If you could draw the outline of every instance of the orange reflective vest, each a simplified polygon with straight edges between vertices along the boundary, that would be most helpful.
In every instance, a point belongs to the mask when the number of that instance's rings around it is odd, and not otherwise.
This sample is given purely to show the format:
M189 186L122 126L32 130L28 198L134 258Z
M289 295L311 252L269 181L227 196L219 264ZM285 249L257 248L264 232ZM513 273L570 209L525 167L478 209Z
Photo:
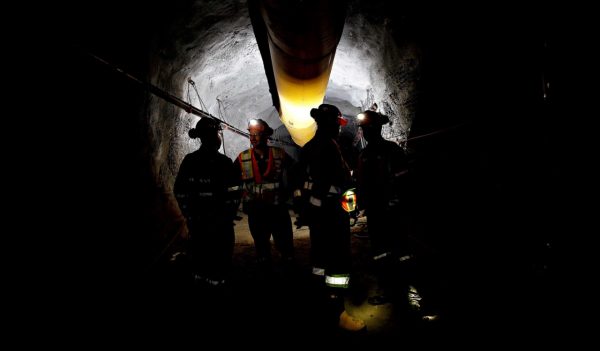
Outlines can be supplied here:
M262 201L274 204L279 204L281 199L280 192L280 184L282 180L283 169L282 166L285 156L285 151L276 147L269 147L268 163L265 172L261 174L253 149L246 150L240 153L237 160L240 164L243 190L242 200L245 202L256 201Z

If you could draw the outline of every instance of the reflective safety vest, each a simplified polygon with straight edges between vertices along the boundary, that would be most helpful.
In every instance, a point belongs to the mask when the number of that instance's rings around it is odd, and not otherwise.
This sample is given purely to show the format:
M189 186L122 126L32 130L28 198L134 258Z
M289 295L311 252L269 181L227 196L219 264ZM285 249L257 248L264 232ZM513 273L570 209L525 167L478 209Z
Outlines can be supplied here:
M240 153L238 157L238 162L240 162L241 176L243 183L243 189L242 200L245 202L258 201L262 201L273 204L279 204L281 200L280 191L279 187L282 180L283 171L282 166L285 156L285 151L276 147L269 147L269 152L267 164L267 168L262 175L259 169L258 163L255 157L253 148L246 150Z

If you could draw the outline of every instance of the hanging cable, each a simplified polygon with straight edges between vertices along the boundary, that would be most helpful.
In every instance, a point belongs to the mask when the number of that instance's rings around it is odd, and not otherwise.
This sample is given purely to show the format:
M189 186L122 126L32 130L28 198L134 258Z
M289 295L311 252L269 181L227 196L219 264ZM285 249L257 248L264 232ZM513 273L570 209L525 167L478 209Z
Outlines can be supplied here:
M128 73L122 69L89 52L84 52L88 55L100 63L123 75L127 78L141 85L145 89L157 96L181 108L188 113L194 114L203 118L210 118L222 124L223 125L223 129L228 130L245 137L249 139L249 133L242 130L224 121L222 121L209 113L197 108L192 105L187 103L179 98L159 88ZM296 144L277 139L273 140L279 143L294 146Z
M221 100L218 98L216 98L218 105L218 115L223 121L227 121L225 119L224 109L222 105L222 100Z
M193 105L191 101L190 92L189 85L190 87L189 83L187 86L187 102L191 105Z
M411 137L407 138L407 141L413 141L418 139L425 138L436 135L441 134L448 132L452 130L461 128L467 125L471 124L471 122L464 122L462 123L438 130L428 133Z
M224 128L247 138L249 138L249 134L230 124L222 121L208 113L189 104L177 97L149 83L139 79L120 68L91 53L87 52L86 53L97 61L123 75L127 78L141 85L145 89L157 96L181 108L188 113L194 114L203 118L210 118L222 124Z
M202 107L206 110L205 106L196 88L195 87L195 83L191 78L189 79L188 80L187 90L188 104L193 105L191 100L190 93L190 86L194 87L194 89L196 92L199 101ZM221 138L222 144L223 154L226 155L225 140L224 136L222 132L222 129L219 129L219 134ZM218 118L221 119L222 121L222 118Z
M224 114L222 113L221 106L221 102L218 98L216 99L218 104L217 107L217 112L218 118L225 122ZM223 142L223 151L226 156L225 147L225 142L224 138L222 138ZM196 89L196 93L197 93L199 98L200 98L198 93Z
M225 122L226 122L224 116L224 115L221 110L220 100L217 98L218 105L217 108L217 114L220 119ZM223 137L223 149L225 155L225 142Z
M196 93L201 109L208 111L208 109L201 98L199 93L197 89L194 81L190 78L188 80L188 90L190 85L192 86Z

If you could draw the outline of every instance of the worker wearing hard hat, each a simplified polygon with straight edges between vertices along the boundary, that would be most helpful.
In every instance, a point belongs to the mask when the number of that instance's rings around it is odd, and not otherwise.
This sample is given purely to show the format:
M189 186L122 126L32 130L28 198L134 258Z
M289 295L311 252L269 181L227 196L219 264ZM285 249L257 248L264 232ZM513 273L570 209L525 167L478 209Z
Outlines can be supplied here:
M254 240L259 266L264 273L270 273L272 266L271 243L270 239L272 235L275 245L281 256L284 269L292 268L293 260L293 234L290 214L286 202L290 195L286 185L286 172L293 163L293 159L281 148L268 145L268 139L273 134L273 130L263 119L251 119L248 124L251 147L240 153L234 165L235 171L242 183L242 199L244 212L248 215L249 229Z
M174 185L174 193L180 209L185 218L191 243L190 248L193 274L196 285L209 289L223 287L227 280L232 264L234 241L234 233L233 222L239 203L239 187L232 171L232 160L218 152L221 144L219 122L211 118L203 117L197 122L196 127L191 129L188 134L193 139L200 138L201 144L200 149L185 156L180 166Z
M295 184L304 192L307 203L306 215L310 231L312 272L315 278L317 289L323 290L323 296L327 298L327 309L334 312L331 317L341 328L351 331L358 331L365 328L365 322L350 315L345 309L345 297L350 282L351 254L349 216L341 204L342 194L351 187L351 176L349 168L344 159L337 142L341 126L347 123L336 106L322 103L318 108L313 108L310 113L317 123L316 135L301 149L299 165L300 180Z
M365 211L373 261L379 269L380 277L387 278L387 273L398 260L405 260L411 258L407 238L408 238L407 193L408 161L403 149L397 144L382 137L382 126L390 122L388 117L372 110L367 110L357 116L357 122L367 143L366 147L362 150L359 156L357 171L357 200L359 208ZM387 281L380 281L384 286Z

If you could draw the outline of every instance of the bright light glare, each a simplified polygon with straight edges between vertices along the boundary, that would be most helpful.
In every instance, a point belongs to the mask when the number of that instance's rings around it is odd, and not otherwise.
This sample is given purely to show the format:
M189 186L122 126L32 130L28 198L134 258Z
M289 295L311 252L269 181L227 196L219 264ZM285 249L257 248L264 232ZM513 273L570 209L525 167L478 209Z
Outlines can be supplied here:
M274 70L278 93L279 94L281 110L281 119L289 132L294 142L300 146L304 145L315 135L317 127L315 121L310 115L310 110L319 106L323 101L331 70L331 66L315 78L307 79L297 79L287 74L280 68L274 64Z

